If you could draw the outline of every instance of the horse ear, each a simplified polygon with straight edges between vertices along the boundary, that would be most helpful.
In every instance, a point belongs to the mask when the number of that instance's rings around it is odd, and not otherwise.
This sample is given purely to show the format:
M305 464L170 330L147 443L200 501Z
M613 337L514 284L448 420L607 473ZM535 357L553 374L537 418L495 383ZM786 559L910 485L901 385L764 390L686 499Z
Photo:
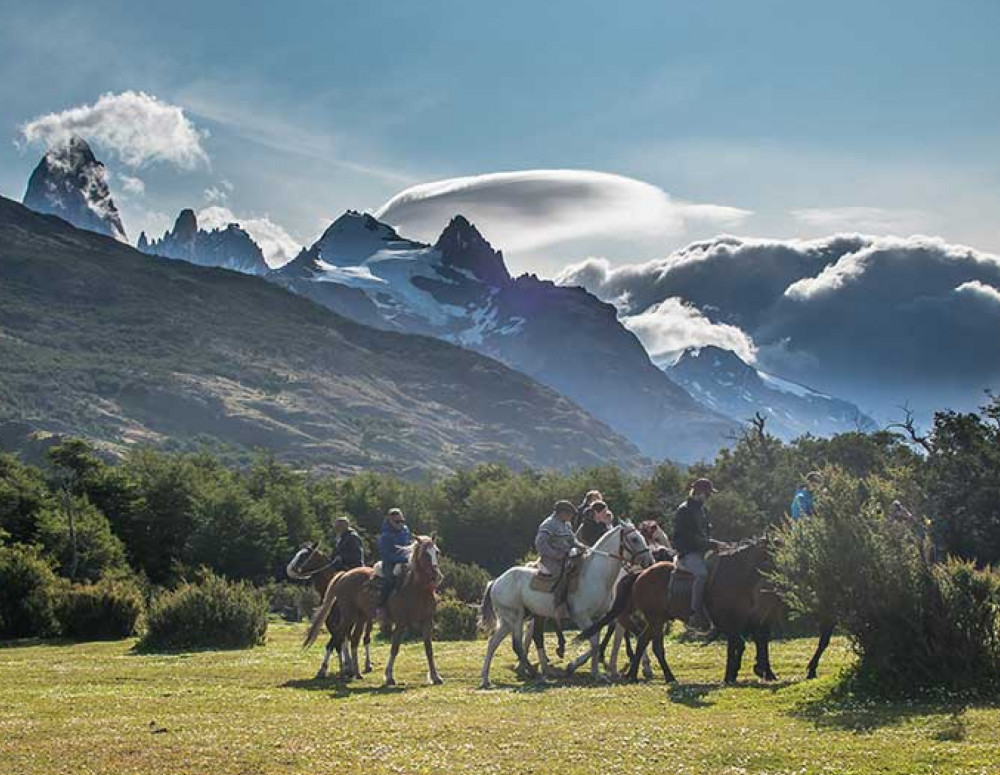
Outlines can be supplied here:
M436 530L431 533L430 537L432 542L437 543L437 541L438 535Z

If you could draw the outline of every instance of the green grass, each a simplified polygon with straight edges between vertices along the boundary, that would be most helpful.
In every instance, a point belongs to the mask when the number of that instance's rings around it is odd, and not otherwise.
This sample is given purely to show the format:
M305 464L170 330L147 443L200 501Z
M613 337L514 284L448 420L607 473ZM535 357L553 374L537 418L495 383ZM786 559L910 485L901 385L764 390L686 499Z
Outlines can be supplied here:
M400 689L380 689L386 644L375 647L376 672L345 689L333 680L311 681L322 653L318 647L304 653L297 645L304 627L276 624L269 631L267 645L253 650L172 655L136 655L128 642L77 644L10 644L0 649L0 773L15 775L74 773L444 773L782 773L1000 773L1000 708L948 703L882 703L841 696L835 690L837 673L852 661L845 643L837 639L828 653L820 681L802 681L812 640L777 642L773 654L776 671L785 680L769 687L751 679L731 688L719 685L724 657L722 647L668 644L668 657L682 684L669 688L658 680L637 685L593 685L583 679L541 687L520 684L513 678L510 645L502 647L494 664L494 691L476 690L484 642L437 644L444 687L428 687L421 644L407 644L396 665Z

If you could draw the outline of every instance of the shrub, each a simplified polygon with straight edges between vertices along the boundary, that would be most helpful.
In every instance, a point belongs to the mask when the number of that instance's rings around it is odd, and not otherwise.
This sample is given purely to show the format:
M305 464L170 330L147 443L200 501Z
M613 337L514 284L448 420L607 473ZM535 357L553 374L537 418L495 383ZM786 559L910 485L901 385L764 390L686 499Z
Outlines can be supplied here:
M482 599L486 586L490 580L490 575L486 570L475 564L458 562L447 557L442 557L440 565L444 578L439 590L444 594L451 594L460 601L478 604Z
M59 627L56 612L60 594L60 583L51 569L41 558L36 549L19 545L0 547L0 638L8 639L37 636L42 637L57 634Z
M451 597L447 597L438 602L435 618L435 636L441 640L474 640L477 636L477 619L478 613L476 607Z
M145 650L181 650L206 647L221 648L246 648L263 643L266 632L268 608L264 595L245 582L231 582L206 571L204 577L197 583L187 583L172 591L164 593L153 601L148 614L146 634L140 645Z
M60 603L57 614L64 636L79 640L114 640L126 638L136 633L139 621L145 609L145 602L142 594L136 585L127 581L103 581L97 584L75 586L67 591Z
M312 612L321 602L319 596L313 587L279 582L271 582L261 589L268 602L268 606L271 613L277 614L287 621L292 622L298 622L311 617Z

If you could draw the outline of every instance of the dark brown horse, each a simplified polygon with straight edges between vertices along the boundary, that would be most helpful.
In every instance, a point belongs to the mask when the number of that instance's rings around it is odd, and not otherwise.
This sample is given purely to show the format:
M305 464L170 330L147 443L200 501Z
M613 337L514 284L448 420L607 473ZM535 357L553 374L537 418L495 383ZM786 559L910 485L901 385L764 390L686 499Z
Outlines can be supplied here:
M286 566L286 575L293 580L308 580L322 599L334 577L341 574L333 569L333 560L319 550L313 542L303 546ZM324 658L316 677L324 679L327 675L332 654L337 651L340 661L340 673L343 678L361 677L358 667L356 648L352 658L345 662L343 650L348 637L354 633L342 633L338 627L340 616L340 607L334 606L327 615L325 623L331 636L326 648ZM361 629L364 638L365 660L364 673L371 673L370 646L372 624L369 620ZM349 663L353 669L351 675L346 674Z
M385 685L395 685L393 669L406 628L416 628L422 632L429 673L429 680L436 685L443 682L435 665L432 645L433 619L436 608L436 589L442 577L439 565L439 550L433 537L419 536L412 542L403 580L393 592L387 605L387 620L391 635L391 650L385 673ZM374 618L378 597L377 585L373 584L374 568L356 568L334 578L326 590L322 604L315 614L303 645L307 646L315 641L328 615L336 602L341 612L338 627L343 636L351 632L352 650L355 663L359 626L363 623L367 628Z
M764 680L777 680L770 664L769 647L771 629L780 612L780 602L763 575L770 568L767 539L759 539L740 547L719 553L712 559L706 594L706 603L717 630L727 639L727 659L725 682L732 683L738 679L747 634L754 640L756 648L755 673ZM648 568L635 577L624 577L620 582L612 608L604 618L580 634L585 639L602 626L616 620L623 621L628 613L641 612L647 624L639 634L639 641L628 672L629 680L636 680L641 656L650 642L667 682L676 680L665 658L663 636L666 623L672 619L686 620L690 615L690 579L680 574L675 587L671 587L672 562L660 562Z

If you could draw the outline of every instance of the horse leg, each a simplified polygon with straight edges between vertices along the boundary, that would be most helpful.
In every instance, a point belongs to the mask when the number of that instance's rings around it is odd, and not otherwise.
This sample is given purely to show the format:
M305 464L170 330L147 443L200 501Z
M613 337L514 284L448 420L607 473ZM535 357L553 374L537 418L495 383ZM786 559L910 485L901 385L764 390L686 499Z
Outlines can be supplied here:
M630 682L636 682L638 677L638 671L641 658L645 653L645 650L649 641L650 626L648 624L639 635L636 646L631 659L627 679Z
M423 625L423 636L424 648L428 666L428 677L431 683L438 686L444 682L437 670L434 659L432 640L433 628L433 622L431 618Z
M512 646L518 661L517 675L523 680L527 680L534 677L534 671L527 657L524 638L524 628L523 623L512 625Z
M833 633L834 627L831 625L824 627L821 632L817 646L814 654L808 665L807 672L807 679L813 679L817 677L818 666L821 658L829 644Z
M556 653L557 657L561 659L565 657L566 645L565 637L561 626L561 622L556 618L553 619L555 632L557 639L557 644Z
M770 633L766 628L758 631L754 634L755 650L755 658L754 673L760 678L765 681L773 681L777 680L777 676L773 671L770 660L769 646L770 640Z
M616 623L610 658L607 666L609 674L613 679L618 680L621 678L618 668L618 658L622 643L626 635L626 630L620 623Z
M390 655L385 670L385 686L395 686L394 673L394 664L398 654L404 632L404 627L400 625L393 628L392 635Z
M741 635L730 635L727 640L727 662L725 678L725 683L730 684L735 683L738 677L745 648L745 643Z
M607 666L606 660L605 658L608 645L615 633L617 624L613 623L606 628L606 631L600 643L599 654L599 662Z
M325 650L325 654L321 665L315 677L317 679L323 679L327 677L330 660L336 646L336 635L332 633Z
M509 625L505 620L501 619L497 628L490 637L481 673L481 678L480 689L487 689L491 688L489 677L491 663L496 650L507 635L511 629Z
M360 671L359 650L359 646L362 635L365 628L365 623L362 619L358 618L355 623L351 633L351 653L353 677L360 679L363 677Z
M653 650L665 679L666 683L675 683L676 679L665 658L664 637L664 623L662 620L651 625L652 633L651 637Z
M541 617L535 617L532 626L532 639L539 657L539 672L543 677L547 677L550 673L550 666L548 660L544 642L545 626L545 620Z
M373 619L368 619L365 625L363 641L365 656L365 663L364 672L368 673L372 672L372 665L370 655L370 646L371 634L373 626Z

